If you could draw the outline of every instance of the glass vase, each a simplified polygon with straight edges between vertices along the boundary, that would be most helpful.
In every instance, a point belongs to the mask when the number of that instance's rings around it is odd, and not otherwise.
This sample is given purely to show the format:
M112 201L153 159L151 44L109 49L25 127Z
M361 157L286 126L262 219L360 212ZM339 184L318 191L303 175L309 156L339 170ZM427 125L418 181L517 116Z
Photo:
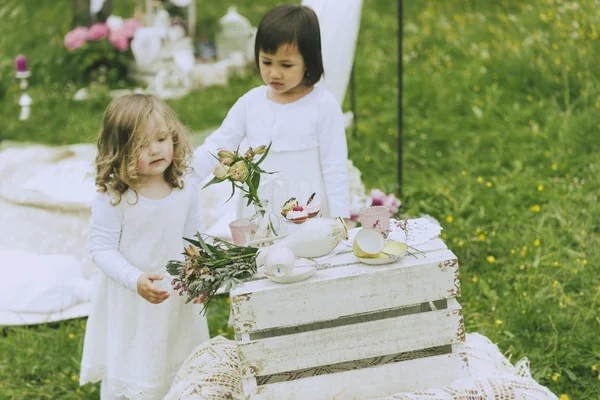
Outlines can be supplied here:
M270 205L268 200L260 200L260 203L254 204L256 212L250 219L250 226L251 240L260 240L278 236L283 234L279 216L271 211ZM268 241L260 246L267 246L273 243Z

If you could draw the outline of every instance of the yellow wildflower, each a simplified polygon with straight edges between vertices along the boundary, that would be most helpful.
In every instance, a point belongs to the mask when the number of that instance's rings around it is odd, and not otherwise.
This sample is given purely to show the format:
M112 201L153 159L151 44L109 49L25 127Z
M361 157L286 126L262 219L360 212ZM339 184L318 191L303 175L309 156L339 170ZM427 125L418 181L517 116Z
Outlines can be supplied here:
M478 279L477 276L473 276L472 281L473 283L477 283Z
M591 366L592 371L596 371L597 369L597 365L595 364Z
M534 242L534 246L536 246L536 247L540 246L540 239L535 239Z
M499 320L497 320L494 322L498 325L500 325L504 322L503 321L498 319Z
M559 400L569 400L569 396L566 394L561 394Z
M44 382L44 383L49 384L50 384L51 381L49 379L45 379Z
M76 336L72 333L69 333L68 336L69 339L72 339Z
M486 259L487 261L487 262L491 263L495 263L496 260L494 256L493 255L489 255L489 257L488 255Z
M551 168L554 172L555 171L557 170L557 165L556 163L552 163Z
M539 190L537 191L541 191L540 192L544 190L544 185L540 185L542 184L538 185L537 189Z
M521 269L519 270L524 270L525 269L525 265L521 264L519 268Z
M526 314L526 310L523 309L521 313L524 315Z
M558 261L554 261L553 264L555 266L559 266L559 265Z
M478 237L480 241L484 241L486 237L485 234L481 233L480 233Z
M466 170L462 170L461 172L461 176L462 174L463 176L467 174L467 171Z
M531 211L536 212L540 212L541 208L540 206L536 204L537 205L535 205L531 207Z
M458 246L461 247L464 245L464 241L463 240L459 240L458 242Z
M486 184L486 185L488 188L492 186L492 183L488 181Z
M533 101L533 97L530 95L527 96L527 101L530 102L532 102Z
M483 181L484 179L480 176L477 177L477 182L479 183L483 183Z
M453 218L452 216L448 216L447 215L446 220L448 223L452 223L453 222Z
M587 260L585 258L582 262L583 265L586 265L587 264Z
M78 381L79 379L79 377L75 375L72 375L71 379L73 380L71 381Z
M552 286L555 288L559 285L559 282L556 280L555 279Z
M558 373L553 374L552 376L552 380L555 382L560 378L561 374L557 372Z

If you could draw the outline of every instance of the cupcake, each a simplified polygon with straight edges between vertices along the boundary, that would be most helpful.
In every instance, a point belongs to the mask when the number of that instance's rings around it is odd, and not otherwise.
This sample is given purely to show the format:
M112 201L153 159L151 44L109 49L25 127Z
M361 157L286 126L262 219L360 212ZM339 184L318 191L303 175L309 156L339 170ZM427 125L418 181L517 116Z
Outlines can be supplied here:
M295 199L297 198L292 197L284 203L281 207L281 213L283 216L287 216L287 213L291 211L296 207L299 205L297 200Z
M293 210L289 211L286 215L286 218L290 221L297 224L300 224L304 222L309 218L308 213L304 210L302 206L296 206Z
M309 218L312 218L317 216L320 211L321 208L319 202L315 201L313 201L303 208L307 213Z

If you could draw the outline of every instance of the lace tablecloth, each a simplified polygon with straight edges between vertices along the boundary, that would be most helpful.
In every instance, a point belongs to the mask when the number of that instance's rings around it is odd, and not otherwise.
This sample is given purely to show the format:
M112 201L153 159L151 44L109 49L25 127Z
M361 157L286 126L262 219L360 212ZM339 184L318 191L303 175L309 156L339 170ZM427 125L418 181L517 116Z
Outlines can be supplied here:
M380 397L379 400L482 400L486 399L505 400L514 399L543 400L558 399L555 395L532 379L528 359L522 359L513 366L490 340L479 334L467 334L465 346L469 364L470 378L458 380L447 386L424 391L407 392L392 394ZM181 366L165 400L200 400L243 399L242 381L237 350L234 342L219 336L197 347Z

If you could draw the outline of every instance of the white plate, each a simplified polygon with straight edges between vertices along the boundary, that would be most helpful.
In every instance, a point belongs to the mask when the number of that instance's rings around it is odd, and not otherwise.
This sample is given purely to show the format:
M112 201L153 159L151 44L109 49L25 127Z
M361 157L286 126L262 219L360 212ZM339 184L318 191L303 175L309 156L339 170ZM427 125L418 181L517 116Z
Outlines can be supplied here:
M315 262L311 260L304 258L298 258L295 265L294 270L292 275L288 276L283 276L279 277L267 274L264 267L259 268L258 272L263 274L270 280L274 282L283 284L294 283L302 281L307 279L313 275L316 271L316 267L310 264L315 264Z
M403 257L401 256L392 256L394 257L374 258L362 258L356 257L359 261L365 264L374 265L383 265L393 263L398 261Z

